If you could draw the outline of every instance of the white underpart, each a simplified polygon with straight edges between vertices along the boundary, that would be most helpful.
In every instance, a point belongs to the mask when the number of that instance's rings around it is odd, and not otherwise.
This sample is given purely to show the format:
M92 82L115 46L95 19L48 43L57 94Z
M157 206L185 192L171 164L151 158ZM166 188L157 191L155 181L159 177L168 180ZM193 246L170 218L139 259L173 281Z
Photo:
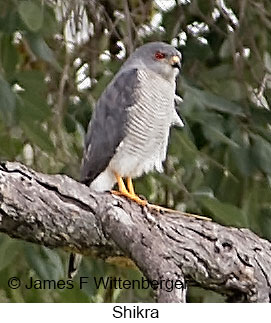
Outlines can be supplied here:
M140 86L137 90L137 103L129 109L128 119L126 133L125 137L118 147L114 156L105 171L100 174L91 184L91 188L97 191L103 191L110 190L116 182L115 173L123 177L137 178L143 174L155 169L161 173L163 170L162 162L165 160L166 156L170 126L174 124L183 126L183 123L176 112L174 103L175 91L175 77L170 81L164 79L151 71L140 70L138 74Z
M180 127L184 127L184 123L183 121L177 113L175 109L174 108L173 117L172 125L175 125Z
M111 189L114 185L116 181L116 178L113 172L108 168L103 172L90 184L90 188L98 192L103 192Z

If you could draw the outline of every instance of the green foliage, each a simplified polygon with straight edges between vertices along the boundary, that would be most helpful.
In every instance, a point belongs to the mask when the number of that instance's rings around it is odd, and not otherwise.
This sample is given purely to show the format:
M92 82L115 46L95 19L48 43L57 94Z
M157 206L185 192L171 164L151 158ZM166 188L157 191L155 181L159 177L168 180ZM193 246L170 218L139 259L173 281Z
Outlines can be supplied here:
M41 4L42 3L26 0L28 1L21 1L18 6L18 10L19 14L21 17L22 21L26 24L27 28L34 32L39 30L42 26L43 22L43 10Z
M129 1L131 14L126 20L122 1L59 1L24 0L18 1L0 1L0 160L18 160L37 170L47 173L63 173L78 179L84 135L96 101L125 58L120 46L125 47L127 55L137 46L151 40L160 40L174 43L183 52L183 67L177 90L184 100L177 108L185 122L185 129L172 129L168 156L163 174L153 173L136 180L136 191L156 203L206 215L225 225L250 228L262 237L271 239L271 142L270 123L271 85L270 81L271 65L270 3L263 0L246 2L246 6L242 5L243 0L224 1L227 8L223 8L214 1L196 0L177 2L164 1L166 7L159 7L154 0ZM23 302L69 302L152 301L150 290L129 292L117 290L110 291L94 287L80 289L78 277L72 290L31 290L24 289L10 290L7 286L8 277L16 276L26 283L31 276L37 279L66 279L67 254L62 251L55 251L12 239L0 234L0 301ZM80 271L81 276L118 276L136 279L141 276L140 272L130 269L122 269L96 260L85 258ZM223 297L192 287L188 301L224 301Z
M4 119L7 125L11 125L12 122L14 118L14 115L16 103L15 104L16 99L15 95L12 91L10 86L8 82L7 82L3 79L0 78L0 110L2 117L3 121Z

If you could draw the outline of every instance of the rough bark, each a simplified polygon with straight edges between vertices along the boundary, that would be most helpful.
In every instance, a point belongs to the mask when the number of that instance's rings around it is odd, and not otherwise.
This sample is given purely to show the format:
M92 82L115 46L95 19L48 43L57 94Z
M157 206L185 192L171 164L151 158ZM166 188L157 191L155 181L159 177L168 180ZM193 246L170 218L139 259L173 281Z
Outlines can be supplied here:
M179 214L161 213L141 207L121 197L113 196L109 193L94 193L85 186L66 176L40 174L17 163L6 162L0 165L0 231L6 233L10 236L54 248L59 247L93 255L104 259L110 256L124 255L131 258L148 279L154 280L169 279L174 280L179 279L205 288L214 290L235 300L251 302L270 302L271 296L271 244L248 230L222 226L213 222L199 220ZM186 291L175 290L170 293L160 289L157 295L158 302L185 302Z

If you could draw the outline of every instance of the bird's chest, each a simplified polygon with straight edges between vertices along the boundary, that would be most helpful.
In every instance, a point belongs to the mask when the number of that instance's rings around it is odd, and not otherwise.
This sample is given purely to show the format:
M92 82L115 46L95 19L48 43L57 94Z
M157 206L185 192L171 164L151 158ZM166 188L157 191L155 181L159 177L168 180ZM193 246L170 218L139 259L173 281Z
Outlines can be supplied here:
M158 81L154 79L149 79L144 83L143 81L137 92L136 102L135 105L129 108L127 127L126 129L127 135L131 137L132 143L136 144L140 142L141 149L151 151L157 149L167 143L168 134L174 109L174 88L166 81L161 81L157 84Z
M115 156L111 163L112 168L119 173L126 176L136 177L155 168L160 171L162 170L162 161L165 160L170 126L172 122L174 107L174 98L175 88L171 86L168 81L157 83L157 79L150 78L141 80L140 87L137 89L134 106L129 107L127 120L124 139L120 144L118 148Z

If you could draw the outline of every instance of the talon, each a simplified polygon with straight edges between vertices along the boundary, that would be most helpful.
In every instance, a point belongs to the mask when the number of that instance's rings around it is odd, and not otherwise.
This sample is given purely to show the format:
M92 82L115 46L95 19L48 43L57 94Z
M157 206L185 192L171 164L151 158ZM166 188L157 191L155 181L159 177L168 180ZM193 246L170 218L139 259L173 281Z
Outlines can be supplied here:
M123 194L121 192L114 190L110 190L111 193L118 196L121 196Z
M119 196L124 196L134 201L138 204L142 206L146 206L148 204L147 201L142 199L138 196L135 193L133 185L132 180L129 176L127 179L127 183L128 191L121 176L119 176L116 172L115 174L119 189L119 191L116 191L112 190L111 193L116 195Z
M142 199L137 195L135 193L131 177L127 177L127 189L122 178L119 174L115 173L116 178L117 180L119 191L112 190L111 193L118 196L124 196L129 199L134 201L138 204L142 206L148 206L148 208L157 210L159 212L163 211L169 213L173 213L187 216L192 217L203 220L210 221L212 220L208 218L203 216L192 214L171 209L163 207L158 205L150 204L145 200Z
M183 215L190 217L196 218L202 220L208 221L212 221L213 220L209 218L204 216L193 214L176 210L171 209L157 205L152 204L148 204L148 206L150 209L154 209L158 211L159 212L164 211L169 213L173 213Z

